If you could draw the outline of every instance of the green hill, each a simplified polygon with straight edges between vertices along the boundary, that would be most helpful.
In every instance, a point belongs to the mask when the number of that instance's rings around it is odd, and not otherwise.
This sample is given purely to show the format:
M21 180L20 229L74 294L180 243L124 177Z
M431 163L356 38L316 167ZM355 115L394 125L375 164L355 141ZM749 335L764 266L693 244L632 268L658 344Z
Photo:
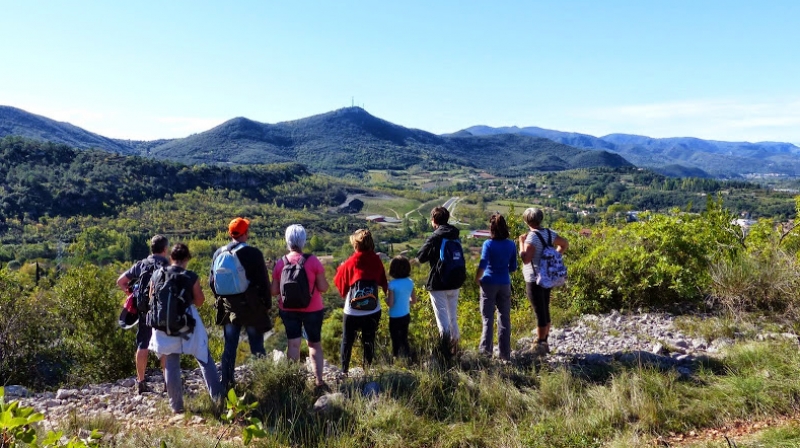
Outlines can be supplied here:
M305 167L299 164L259 165L229 167L219 166L189 166L134 156L126 156L95 150L77 150L65 145L24 139L17 137L6 137L0 141L0 178L5 180L0 186L0 220L13 217L21 219L25 216L35 219L45 214L66 216L80 214L99 216L112 213L118 206L132 204L190 190L212 188L239 191L247 198L298 208L308 205L335 205L345 199L344 189L327 182L319 185L306 181L311 175ZM302 187L292 188L293 183L304 181Z
M429 168L444 168L462 166L470 166L498 174L520 173L529 170L561 170L584 167L607 167L630 166L622 157L602 152L582 150L545 139L521 135L479 136L440 136L424 131L406 128L375 117L357 106L293 121L274 124L265 124L242 118L236 118L210 130L184 139L174 140L154 148L151 155L191 163L265 163L293 161L307 165L311 170L337 174L361 172L371 169L404 169L414 166Z
M464 135L440 136L421 130L406 128L375 117L358 107L346 108L302 119L272 124L259 123L239 116L207 131L180 139L146 142L109 139L65 123L60 123L10 107L0 108L0 137L13 135L65 144L81 149L94 148L121 154L135 154L190 164L264 164L294 162L304 164L312 171L335 175L358 174L371 169L405 169L416 166L428 169L446 169L467 166L486 170L495 174L516 174L528 171L555 170L590 167L607 167L630 166L621 156L600 152L583 150L541 138L524 135L506 136L480 136Z

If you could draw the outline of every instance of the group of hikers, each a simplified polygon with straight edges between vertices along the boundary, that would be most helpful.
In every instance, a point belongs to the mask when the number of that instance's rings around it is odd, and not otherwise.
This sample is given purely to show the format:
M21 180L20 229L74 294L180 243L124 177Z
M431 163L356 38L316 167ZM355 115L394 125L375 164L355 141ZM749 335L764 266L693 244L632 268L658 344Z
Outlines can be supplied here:
M236 355L242 329L246 331L251 354L265 357L264 334L273 328L269 313L275 295L288 342L287 358L299 361L302 338L307 340L316 389L320 391L330 391L323 378L323 357L321 334L324 312L322 296L329 288L323 265L317 257L303 252L307 239L306 229L300 224L289 225L284 232L288 253L275 262L270 283L267 265L261 250L247 244L250 220L238 217L229 222L228 231L231 241L214 252L208 283L216 299L216 324L223 327L224 344L219 373L209 349L208 334L197 310L206 301L196 273L186 269L191 256L188 246L180 242L170 247L166 236L156 235L150 241L151 255L135 264L118 278L117 285L129 294L119 324L136 328L136 392L141 394L149 391L145 375L149 351L154 352L160 360L170 407L176 413L184 412L179 355L188 353L197 359L210 395L216 403L233 384ZM475 280L480 286L480 305L483 327L479 348L482 353L492 356L495 311L498 315L499 358L509 361L511 353L510 332L511 284L510 273L518 269L518 255L522 260L527 296L537 317L537 353L548 354L550 288L559 284L548 281L567 276L559 255L569 247L567 240L552 230L541 227L544 216L541 209L529 208L522 215L530 231L519 236L518 244L512 240L505 218L498 212L489 221L491 238L484 242ZM333 282L344 302L343 330L340 353L343 374L348 374L353 346L360 332L364 365L371 365L375 351L374 343L382 312L379 293L382 289L388 315L393 357L407 357L411 354L408 339L411 303L416 302L409 259L401 255L390 260L388 277L382 260L375 250L375 245L370 229L358 229L349 237L354 253L338 266ZM459 291L467 276L458 228L449 224L450 213L445 207L435 207L430 215L433 232L418 251L417 260L431 266L426 284L440 336L455 352L460 340L457 311ZM559 261L553 267L541 263L553 257Z

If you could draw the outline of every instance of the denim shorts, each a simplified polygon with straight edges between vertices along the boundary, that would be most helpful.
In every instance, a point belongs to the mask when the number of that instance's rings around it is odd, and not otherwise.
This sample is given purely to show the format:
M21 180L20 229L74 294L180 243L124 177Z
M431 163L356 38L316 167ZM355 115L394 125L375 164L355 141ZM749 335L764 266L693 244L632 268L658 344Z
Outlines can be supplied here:
M288 339L295 339L303 336L303 330L304 328L308 341L313 343L321 341L321 329L324 317L324 310L312 312L305 312L280 310L279 313L284 325Z

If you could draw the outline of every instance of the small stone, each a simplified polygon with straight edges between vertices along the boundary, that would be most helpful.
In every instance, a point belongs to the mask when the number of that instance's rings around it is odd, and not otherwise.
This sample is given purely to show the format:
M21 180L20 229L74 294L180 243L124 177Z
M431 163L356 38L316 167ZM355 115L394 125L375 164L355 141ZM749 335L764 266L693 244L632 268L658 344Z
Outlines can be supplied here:
M168 420L168 423L173 424L175 424L185 419L185 415L182 413L175 415Z
M284 352L277 350L273 350L272 354L273 362L277 363L285 360L286 356Z
M56 394L56 399L63 400L75 397L79 392L75 389L58 389L57 393Z
M120 386L127 388L129 388L133 387L136 383L136 379L134 378L127 378L121 382Z
M681 340L683 339L679 340L674 343L675 347L681 348L684 349L688 349L689 347L689 343L685 340Z
M314 404L313 410L316 412L325 413L329 412L337 405L342 401L344 397L342 393L336 392L338 393L327 394L323 395L318 398Z
M29 395L29 391L24 387L20 385L10 385L4 387L4 392L7 397L26 397Z
M664 355L668 353L667 349L665 348L663 344L659 343L657 343L653 345L651 349L651 353L658 355Z

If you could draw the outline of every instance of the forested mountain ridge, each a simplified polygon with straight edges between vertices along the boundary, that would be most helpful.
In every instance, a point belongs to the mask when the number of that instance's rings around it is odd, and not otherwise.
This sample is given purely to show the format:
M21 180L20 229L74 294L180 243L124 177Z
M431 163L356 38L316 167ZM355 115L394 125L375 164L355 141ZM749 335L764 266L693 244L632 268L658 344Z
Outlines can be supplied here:
M138 153L136 149L122 141L111 139L88 131L68 123L55 121L46 117L30 113L20 109L8 106L0 106L0 138L8 136L16 136L43 141L63 144L80 149L100 148L106 151L124 154L133 154Z
M473 135L477 136L506 134L525 135L547 138L557 142L581 148L606 150L620 155L635 165L650 168L668 175L680 177L687 173L696 176L708 175L718 177L736 177L751 174L766 174L773 173L796 177L800 175L800 147L790 143L774 142L760 142L756 143L707 140L689 137L669 138L653 138L644 136L624 134L611 134L600 137L583 134L551 130L535 127L492 127L479 125L467 128L453 135Z
M359 107L351 107L297 120L271 124L260 123L243 117L235 118L207 131L184 138L149 142L114 140L84 131L87 140L76 143L78 136L73 129L62 126L51 132L37 131L36 123L59 124L13 108L13 125L0 126L0 137L18 134L26 137L69 144L81 148L94 148L125 154L136 154L191 164L260 164L295 162L308 166L310 170L335 175L358 174L370 169L405 169L416 166L428 169L446 169L466 166L485 170L498 175L519 174L526 170L558 170L588 167L612 167L631 166L619 155L587 151L542 138L519 136L512 138L463 135L440 136L421 130L406 128L375 117ZM27 128L18 124L28 122Z
M117 206L133 204L152 199L164 198L168 195L198 189L225 189L241 192L245 197L295 208L310 206L339 204L345 198L344 187L310 180L312 176L304 166L294 163L265 166L257 165L231 167L198 165L188 166L173 162L117 154L96 150L78 150L65 145L24 139L17 137L0 138L0 179L5 180L0 186L0 223L7 218L21 219L26 216L35 219L46 214L66 216L79 214L92 215L105 215L113 212ZM295 188L298 182L303 182L302 188Z

